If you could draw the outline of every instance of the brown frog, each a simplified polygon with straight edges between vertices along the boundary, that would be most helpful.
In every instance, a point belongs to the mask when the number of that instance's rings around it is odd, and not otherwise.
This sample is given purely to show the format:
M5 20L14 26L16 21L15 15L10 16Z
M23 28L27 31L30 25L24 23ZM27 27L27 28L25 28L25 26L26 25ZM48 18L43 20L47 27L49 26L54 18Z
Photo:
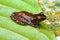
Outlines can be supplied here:
M44 20L46 19L46 17L43 12L42 12L38 14L34 14L24 11L20 11L22 12L15 12L10 16L11 18L12 19L16 22L20 24L26 24L30 25L34 27L39 27L39 23Z

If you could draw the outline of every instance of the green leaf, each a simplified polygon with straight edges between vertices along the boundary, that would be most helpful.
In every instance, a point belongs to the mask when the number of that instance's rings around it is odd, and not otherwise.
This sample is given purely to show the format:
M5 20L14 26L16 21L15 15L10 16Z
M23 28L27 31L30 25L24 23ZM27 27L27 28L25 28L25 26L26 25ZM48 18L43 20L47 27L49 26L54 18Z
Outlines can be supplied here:
M21 11L19 10L17 10L13 8L0 4L0 16L8 17L9 18L12 13L17 11Z
M45 29L50 30L50 26L46 24L46 21L44 21L40 23L41 28Z
M11 31L3 28L0 28L0 40L29 40L29 39L21 35Z
M27 27L20 25L19 25L15 23L7 18L3 17L0 16L0 25L1 27L12 31L22 35L32 40L49 40L48 37L45 37L47 36L42 33L36 30L36 29L29 26L25 26ZM4 19L4 20L3 21L3 19ZM44 38L43 39L43 37L44 37Z
M33 13L33 14L38 14L38 13L42 12L41 8L40 8L40 6L38 5L38 0L0 0L0 40L55 40L55 36L54 36L55 34L54 33L51 35L51 34L49 34L45 32L48 32L49 30L48 31L45 31L46 29L41 31L36 29L36 28L34 28L28 25L20 25L20 24L15 23L14 21L11 20L10 16L13 12L18 12L18 11L27 11ZM39 29L46 28L49 29L47 28L48 26L46 26L44 23L45 27L41 26L42 28ZM43 23L40 24L43 25ZM52 38L50 39L50 38ZM50 32L49 32L50 33ZM53 35L53 36L52 35ZM52 37L51 36L52 36Z
M40 31L41 32L45 34L50 40L56 40L56 38L54 32L50 30L48 30L41 28Z
M29 12L36 13L43 11L39 8L39 10L35 9L39 7L34 8L36 7L32 6L25 2L20 0L0 0L0 4L2 4L13 8L18 9L24 11L24 10ZM33 3L32 2L32 4L33 4Z

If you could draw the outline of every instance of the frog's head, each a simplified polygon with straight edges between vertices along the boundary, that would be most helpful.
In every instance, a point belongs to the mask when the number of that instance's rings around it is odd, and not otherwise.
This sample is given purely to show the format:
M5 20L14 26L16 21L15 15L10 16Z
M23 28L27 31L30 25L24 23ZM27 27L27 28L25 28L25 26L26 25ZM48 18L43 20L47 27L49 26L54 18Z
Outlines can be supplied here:
M46 17L42 11L41 13L40 13L36 15L38 17L36 18L42 21L46 19Z

